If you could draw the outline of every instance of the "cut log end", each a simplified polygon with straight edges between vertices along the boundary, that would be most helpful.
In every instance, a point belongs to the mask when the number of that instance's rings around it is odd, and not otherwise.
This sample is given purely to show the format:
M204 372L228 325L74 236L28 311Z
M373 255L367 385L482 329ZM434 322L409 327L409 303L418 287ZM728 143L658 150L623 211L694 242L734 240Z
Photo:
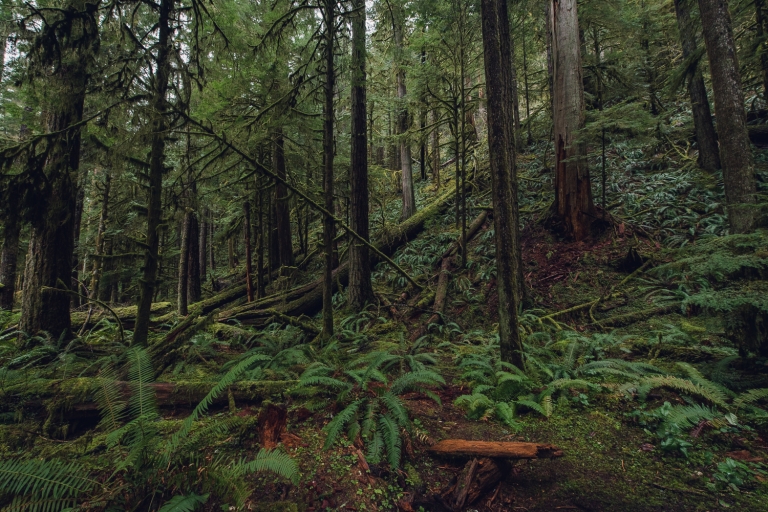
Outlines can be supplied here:
M483 457L505 459L523 459L556 458L563 456L563 451L557 447L549 444L518 442L495 442L449 439L438 442L427 450L434 455L460 457Z

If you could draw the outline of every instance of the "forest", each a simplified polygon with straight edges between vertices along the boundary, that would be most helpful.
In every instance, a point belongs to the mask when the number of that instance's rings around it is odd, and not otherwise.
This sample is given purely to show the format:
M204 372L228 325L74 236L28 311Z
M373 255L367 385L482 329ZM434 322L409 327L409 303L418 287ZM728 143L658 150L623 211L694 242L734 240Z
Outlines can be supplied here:
M768 1L755 0L0 0L0 512L363 511L702 511L768 510Z

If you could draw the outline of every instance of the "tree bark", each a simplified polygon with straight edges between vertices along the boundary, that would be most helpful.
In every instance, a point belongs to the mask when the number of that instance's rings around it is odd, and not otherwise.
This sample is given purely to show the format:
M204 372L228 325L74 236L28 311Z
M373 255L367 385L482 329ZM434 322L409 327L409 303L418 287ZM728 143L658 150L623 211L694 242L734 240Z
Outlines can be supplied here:
M754 0L757 26L758 51L760 58L761 70L763 86L764 101L768 101L768 41L764 40L768 31L768 16L766 16L764 0Z
M188 261L190 232L191 212L186 212L183 219L180 235L181 240L179 257L178 270L177 295L177 308L179 316L186 316L188 313L188 276L189 268Z
M709 102L701 69L698 64L694 71L689 77L688 88L691 101L694 127L699 153L699 164L702 169L713 172L720 169L720 160L718 150L717 138L712 119ZM674 0L684 59L688 59L697 49L695 26L690 15L690 8L687 4L689 0Z
M488 138L492 184L492 196L497 268L497 286L499 301L499 328L501 359L522 368L523 358L523 346L519 334L517 313L522 297L522 283L519 278L522 269L519 239L516 158L514 150L514 122L512 112L510 68L511 54L507 0L482 0L481 4L484 59L488 105Z
M88 82L88 66L99 44L96 18L97 4L87 3L83 0L69 0L60 12L47 14L42 24L42 42L49 46L43 54L47 56L55 55L51 61L33 63L53 70L46 85L57 91L56 101L43 107L48 111L47 131L61 133L48 141L47 156L36 171L46 185L37 200L34 213L30 221L32 227L25 273L20 329L29 334L45 330L56 338L70 335L70 295L61 291L70 288L74 247L74 226L81 139L79 128L69 128L82 120L85 95Z
M139 294L137 317L132 342L140 347L147 344L151 305L157 283L159 261L158 256L160 227L162 216L162 181L165 163L166 113L168 109L167 102L167 92L171 68L170 59L171 34L170 17L174 7L174 0L159 0L159 11L156 73L153 80L152 103L153 111L149 177L149 195L148 199L146 245L142 277L139 283L140 296Z
M187 274L187 297L188 303L200 302L202 293L201 287L200 264L199 258L200 250L199 244L200 234L200 227L197 215L194 211L190 211L190 216L189 237L188 241L187 260L188 269Z
M335 2L331 0L324 0L325 46L324 117L323 147L324 153L324 171L323 175L324 205L326 212L334 212L334 185L333 181L334 167L334 104L335 80L334 60ZM327 213L323 219L323 237L325 257L325 265L323 279L322 311L323 321L323 338L329 338L334 334L332 298L333 294L333 268L334 256L333 252L334 224L331 214Z
M277 244L276 242L277 255L276 262L281 266L293 266L294 262L292 242L292 236L290 218L290 210L288 202L288 191L284 184L278 181L275 185L275 217ZM275 175L284 180L286 179L286 170L284 152L284 141L281 127L275 132L273 148L273 163Z
M515 53L514 38L510 37L510 81L513 120L514 124L514 141L516 150L521 146L520 107L519 109L518 77L515 62ZM526 35L522 32L520 32L523 38ZM526 11L521 10L522 14L524 15Z
M21 226L20 220L17 214L13 212L6 212L2 250L0 257L0 284L2 284L2 288L0 288L0 309L11 310L13 309L16 286L17 264Z
M392 6L393 36L395 45L397 73L396 73L398 105L397 128L397 134L400 138L400 154L402 193L402 207L401 220L406 220L416 212L415 196L412 169L412 162L410 142L407 136L410 123L410 118L406 102L407 89L405 72L403 60L404 42L404 21L401 6Z
M558 447L548 444L544 444L524 442L508 442L478 441L455 439L446 439L435 444L427 450L434 455L461 457L488 457L493 458L516 459L557 458L563 456L563 452ZM501 2L505 0L483 0L483 4L493 2Z
M199 253L198 257L199 263L200 280L201 284L207 282L208 240L209 225L208 218L208 212L204 208L201 214L202 219L200 225Z
M440 172L441 168L440 153L440 134L438 121L439 115L436 109L432 109L432 122L434 126L432 133L432 168L433 178L436 188L440 189Z
M352 7L355 11L352 23L352 58L351 69L352 77L351 100L351 149L350 194L351 201L350 222L351 228L367 240L369 236L368 158L366 130L366 17L364 0L354 0ZM349 283L348 294L350 305L358 311L374 298L373 296L369 247L351 238L349 248Z
M718 135L730 229L732 233L747 233L754 229L756 214L753 206L756 201L756 186L751 149L748 137L742 87L728 4L726 0L699 0L702 23L712 79Z
M263 222L263 191L257 183L258 191L258 197L257 231L258 237L257 260L257 275L256 294L258 298L262 298L266 295L265 291L264 272L264 236L265 238Z
M560 223L565 234L576 240L582 240L589 236L595 215L588 164L586 158L586 145L577 141L577 132L585 126L585 107L579 34L576 0L550 0L552 17L549 29L551 33L553 64L553 109L555 156L555 199L553 210L555 221Z
M106 227L109 211L109 201L111 185L111 173L108 171L104 171L105 174L102 195L102 202L95 247L97 256L104 255L105 235ZM96 257L94 260L90 286L90 298L99 298L98 288L100 284L102 269L104 265L104 258Z
M254 293L252 275L252 260L251 237L250 235L251 229L250 201L245 201L243 208L244 208L244 221L243 225L245 242L246 277L246 284L247 298L248 302L252 302L254 299Z

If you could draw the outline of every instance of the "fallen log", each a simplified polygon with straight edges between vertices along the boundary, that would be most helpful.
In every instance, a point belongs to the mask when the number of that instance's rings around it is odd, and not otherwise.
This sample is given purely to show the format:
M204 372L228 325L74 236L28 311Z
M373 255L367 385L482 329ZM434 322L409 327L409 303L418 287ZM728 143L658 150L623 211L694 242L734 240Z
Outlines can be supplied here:
M563 457L563 452L558 447L548 444L520 442L499 442L477 441L454 439L449 439L441 441L427 449L432 455L462 457L482 457L506 459L530 459Z

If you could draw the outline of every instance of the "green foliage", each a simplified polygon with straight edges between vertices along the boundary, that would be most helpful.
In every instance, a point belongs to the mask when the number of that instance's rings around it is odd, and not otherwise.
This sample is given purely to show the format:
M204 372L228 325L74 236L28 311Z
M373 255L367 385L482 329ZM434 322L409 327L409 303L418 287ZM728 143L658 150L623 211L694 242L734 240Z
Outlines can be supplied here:
M65 463L53 460L45 460L31 459L27 460L7 459L0 462L0 497L13 498L9 510L28 510L34 512L54 512L75 506L77 500L99 486L98 482L87 478L89 471L80 464L73 461Z
M179 495L175 496L165 503L157 512L192 512L207 501L209 495L187 494L189 495Z

